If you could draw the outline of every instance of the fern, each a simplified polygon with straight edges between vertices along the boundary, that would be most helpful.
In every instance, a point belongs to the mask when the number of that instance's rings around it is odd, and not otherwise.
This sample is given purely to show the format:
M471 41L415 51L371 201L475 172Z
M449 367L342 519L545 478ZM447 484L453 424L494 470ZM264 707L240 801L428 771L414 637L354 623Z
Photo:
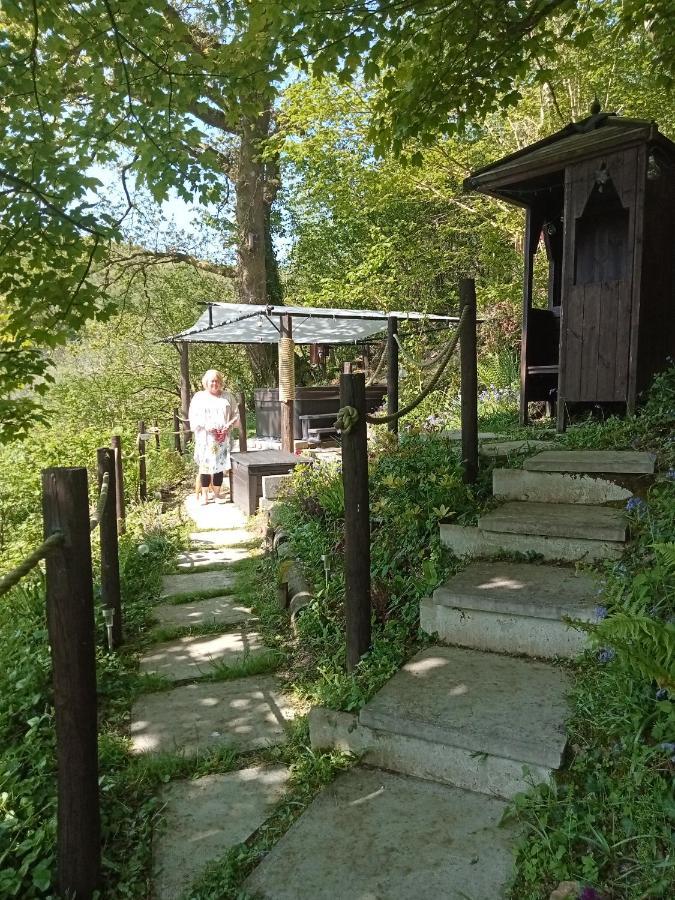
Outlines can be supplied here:
M485 355L478 361L478 374L480 382L484 385L499 388L509 387L520 379L520 363L517 355L511 349L505 349L494 353Z

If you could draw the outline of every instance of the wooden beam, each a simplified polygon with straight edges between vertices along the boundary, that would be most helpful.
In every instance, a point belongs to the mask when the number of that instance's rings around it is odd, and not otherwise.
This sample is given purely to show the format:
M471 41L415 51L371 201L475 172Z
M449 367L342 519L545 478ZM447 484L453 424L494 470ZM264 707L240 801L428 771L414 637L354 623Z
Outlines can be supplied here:
M387 414L391 415L398 412L399 404L399 350L396 338L398 331L398 321L396 317L390 317L388 320L388 360L387 383ZM397 419L388 424L388 430L394 433L398 433L399 427Z

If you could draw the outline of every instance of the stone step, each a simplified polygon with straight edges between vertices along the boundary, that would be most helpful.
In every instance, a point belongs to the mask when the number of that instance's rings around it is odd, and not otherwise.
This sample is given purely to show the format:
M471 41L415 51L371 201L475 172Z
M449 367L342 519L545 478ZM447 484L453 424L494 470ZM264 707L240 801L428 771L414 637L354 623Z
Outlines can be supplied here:
M524 535L539 535L550 537L622 542L626 539L627 522L622 511L603 507L578 504L558 504L512 501L504 504L480 516L478 523L479 530Z
M482 443L479 447L479 455L485 458L507 458L512 455L529 452L536 449L555 447L556 445L549 441L545 441L530 439L518 439L514 440L508 440L489 443Z
M219 530L241 528L246 525L247 517L237 506L232 503L219 504L212 502L201 506L195 494L191 493L185 498L185 511L195 524L199 530Z
M566 740L565 721L569 711L565 698L570 686L564 670L548 664L454 647L435 646L419 653L394 676L356 716L315 708L310 714L310 735L313 748L332 746L364 755L367 764L507 799L526 789L531 780L544 782L561 763Z
M221 570L217 571L170 575L162 576L162 588L160 599L165 599L193 594L206 593L212 593L218 590L223 591L234 586L235 576L226 571Z
M243 885L246 895L279 900L409 900L420 896L440 900L496 900L504 896L513 871L513 846L518 835L513 824L500 824L507 806L501 801L454 788L395 774L358 767L340 775L334 782L325 788L268 854Z
M248 543L255 539L255 535L251 532L245 529L239 528L226 529L207 531L195 531L190 533L189 537L191 545L196 549L203 549L225 547L233 547L243 543Z
M183 637L176 640L157 644L141 657L139 666L141 673L160 675L173 681L179 681L198 678L210 674L215 666L222 665L234 666L241 663L248 658L264 656L270 652L265 646L259 633L239 629L238 631L217 635Z
M221 858L231 848L246 841L269 817L277 803L283 798L290 774L288 767L277 765L251 767L224 774L215 774L169 784L161 789L160 800L163 804L162 823L153 836L153 897L157 900L180 900L211 861Z
M255 621L251 608L243 606L232 596L226 596L177 604L162 604L154 607L153 614L157 619L160 626L167 627L189 627L219 623L225 625L238 624Z
M494 562L475 562L453 577L420 604L420 625L425 632L436 635L444 642L480 650L549 658L575 656L587 646L587 635L571 628L562 621L564 616L591 622L594 617L597 583L591 576L556 566L498 561Z
M619 559L625 548L624 541L607 541L578 538L552 537L530 534L516 534L501 532L484 531L476 527L440 523L440 541L457 556L490 557L512 554L537 555L548 561L573 562L577 561L592 562L608 559Z
M644 452L607 450L608 451L594 450L548 450L540 453L524 461L523 468L532 471L579 473L653 474L656 460L655 454Z
M177 555L177 566L179 570L184 571L197 570L205 567L219 565L225 566L233 562L248 558L253 555L250 550L236 547L223 547L215 549L200 549L184 551Z
M501 500L553 503L596 505L612 502L624 502L634 495L630 489L606 478L594 477L587 475L556 472L530 471L525 469L516 469L494 468L493 473L493 495Z
M242 752L282 744L287 738L285 726L295 715L291 698L283 693L282 684L275 676L261 675L228 681L189 684L166 691L141 696L132 706L130 732L133 753L154 752L180 753L186 756L193 756L221 746L231 746Z

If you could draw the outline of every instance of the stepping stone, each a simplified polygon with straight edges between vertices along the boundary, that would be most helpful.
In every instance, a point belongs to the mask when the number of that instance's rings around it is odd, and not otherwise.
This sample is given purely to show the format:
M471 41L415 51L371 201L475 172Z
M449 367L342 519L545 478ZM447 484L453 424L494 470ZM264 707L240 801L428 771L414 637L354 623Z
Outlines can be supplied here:
M203 549L223 547L232 547L244 543L248 543L256 539L256 535L245 529L230 529L228 530L204 531L196 531L190 533L189 538L192 545L195 549Z
M156 645L140 659L140 673L161 675L173 681L192 679L209 674L215 665L235 665L247 658L263 656L271 651L263 644L260 634L242 630L215 636L191 636Z
M550 537L579 538L602 541L626 541L626 520L622 511L604 507L575 504L557 504L511 501L481 516L478 521L478 528L483 531L533 535L542 535Z
M626 451L579 451L549 450L525 460L523 468L533 471L590 473L645 474L654 474L656 457L653 453Z
M549 447L555 447L556 445L549 441L531 440L511 440L502 442L488 443L484 443L479 446L479 454L486 458L501 458L508 457L514 454L527 452L532 450Z
M461 441L462 437L462 433L461 430L442 430L439 435L453 441ZM481 432L479 431L477 435L479 441L493 441L499 439L499 434L490 432Z
M217 530L241 528L246 525L247 519L243 512L233 503L216 504L212 501L206 505L201 505L193 492L185 498L185 509L187 514L200 530Z
M415 896L443 900L496 900L504 894L513 869L514 826L499 826L506 803L455 788L380 771L357 768L343 774L325 788L246 880L244 890L252 895L279 900L310 898L317 900L409 900Z
M220 570L211 572L188 574L165 575L162 579L162 591L159 599L166 599L170 597L177 597L188 594L197 594L201 592L212 592L216 590L224 590L234 585L235 576L224 571Z
M141 696L133 705L130 730L133 752L178 752L191 756L218 746L231 746L242 752L286 743L285 724L295 716L290 697L283 694L281 682L272 675L250 677L221 682L188 684L169 691Z
M567 695L570 685L565 670L545 663L455 647L434 646L418 654L388 681L358 715L314 707L309 714L311 747L315 749L335 748L361 755L365 764L509 800L535 783L548 781L561 762L566 742Z
M227 596L195 601L181 604L165 604L154 607L153 614L158 620L160 626L188 627L214 623L229 624L238 624L255 621L251 608L240 605L233 597Z
M226 548L184 551L177 556L177 563L179 570L192 570L208 566L219 564L225 565L251 557L255 553L247 549L224 547Z
M153 895L156 900L179 900L210 862L221 857L232 847L245 841L264 823L284 794L291 771L284 766L265 767L257 766L230 773L211 775L188 781L175 782L162 789L160 797L165 804L162 823L157 827L153 840Z
M563 616L590 621L594 619L597 582L586 574L555 566L498 561L494 562L474 562L434 591L433 597L422 600L420 607L421 626L424 631L452 644L495 652L521 654L538 657L574 656L586 647L586 635L567 626L562 620Z
M618 501L625 501L633 496L632 491L612 481L582 474L572 474L560 472L531 471L527 469L507 469L495 468L493 472L493 495L499 499L554 503L562 503L601 504Z

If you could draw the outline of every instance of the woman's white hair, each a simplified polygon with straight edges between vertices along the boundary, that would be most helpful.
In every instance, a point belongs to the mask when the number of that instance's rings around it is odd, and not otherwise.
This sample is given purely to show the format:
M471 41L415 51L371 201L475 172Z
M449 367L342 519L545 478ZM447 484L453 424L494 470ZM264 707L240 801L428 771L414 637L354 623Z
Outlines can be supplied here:
M219 371L215 369L210 369L202 376L202 388L207 391L209 382L215 377L220 383L222 388L224 385L224 378L223 374Z

